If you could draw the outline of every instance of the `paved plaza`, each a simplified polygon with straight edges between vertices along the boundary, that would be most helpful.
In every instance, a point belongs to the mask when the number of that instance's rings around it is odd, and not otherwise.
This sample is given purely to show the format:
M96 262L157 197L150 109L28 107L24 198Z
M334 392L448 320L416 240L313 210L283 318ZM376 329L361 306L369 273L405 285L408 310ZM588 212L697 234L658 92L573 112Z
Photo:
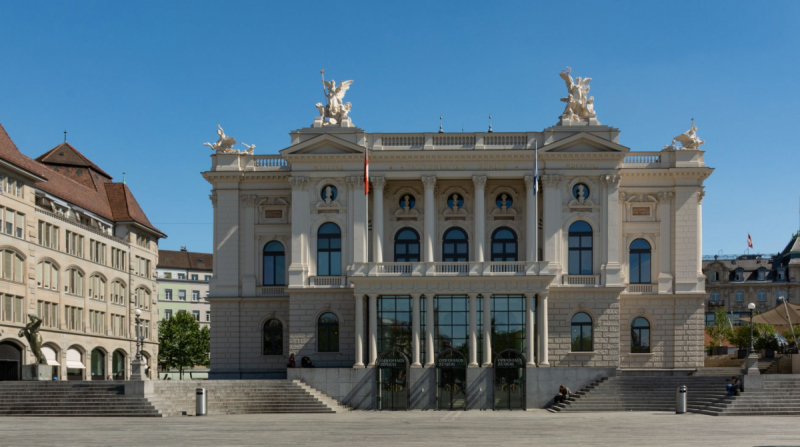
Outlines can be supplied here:
M356 412L328 415L236 415L197 417L155 418L42 418L0 417L0 446L7 446L198 446L315 445L358 447L375 445L438 446L597 445L633 446L700 445L755 446L800 446L800 427L794 417L717 417L687 414L633 412L552 414L543 410L525 412Z

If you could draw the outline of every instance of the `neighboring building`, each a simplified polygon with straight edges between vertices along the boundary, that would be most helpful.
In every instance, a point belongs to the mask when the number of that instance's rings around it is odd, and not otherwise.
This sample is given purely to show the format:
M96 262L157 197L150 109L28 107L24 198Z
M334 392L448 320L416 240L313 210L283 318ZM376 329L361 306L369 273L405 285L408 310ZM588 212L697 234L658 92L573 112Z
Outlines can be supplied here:
M212 278L213 254L189 252L183 246L180 251L159 250L159 263L157 267L159 292L158 291L159 313L161 319L168 318L180 312L188 312L202 325L210 326L211 318L211 312L210 305L206 299L209 289L209 282Z
M352 126L346 116L338 126L317 118L312 127L290 132L291 144L277 155L255 155L230 149L231 139L221 131L206 179L213 185L211 200L214 207L214 272L209 299L216 324L211 336L211 378L298 377L356 408L459 408L469 395L469 408L542 407L562 382L577 390L599 377L616 375L619 369L690 370L703 366L703 329L705 286L701 262L703 181L711 174L693 129L682 136L685 148L668 147L656 152L634 152L619 143L619 129L564 114L560 124L540 131L468 133L370 133ZM365 151L369 150L369 197L365 200ZM536 185L533 177L536 148L542 184ZM303 356L309 356L318 369L299 369ZM288 354L295 353L298 368L286 370Z
M0 380L19 378L21 365L33 363L35 359L25 339L17 334L28 322L27 314L35 314L42 318L41 335L44 342L43 352L61 380L105 380L109 375L116 379L127 379L136 349L135 309L142 309L143 360L150 366L157 360L158 348L155 266L158 261L158 239L167 237L151 224L126 184L112 182L112 178L68 143L61 144L34 160L22 154L0 125L0 217L3 232L0 236L0 299Z
M753 254L722 257L718 256L702 261L708 295L705 325L713 324L715 310L720 307L724 308L732 317L733 324L742 324L738 319L742 317L749 317L748 303L756 303L756 312L766 311L781 303L783 298L792 303L800 303L800 231L791 237L791 239L783 251L774 256Z

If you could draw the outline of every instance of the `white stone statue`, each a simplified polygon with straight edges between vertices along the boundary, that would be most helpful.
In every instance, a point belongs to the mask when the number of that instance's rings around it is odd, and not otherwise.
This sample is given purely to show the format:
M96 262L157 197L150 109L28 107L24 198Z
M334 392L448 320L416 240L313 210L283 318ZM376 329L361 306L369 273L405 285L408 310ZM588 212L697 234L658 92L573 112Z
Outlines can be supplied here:
M217 134L220 136L217 142L213 144L207 142L203 144L208 146L219 154L230 154L232 153L237 154L240 152L232 148L236 143L235 139L226 135L220 124L218 127Z
M568 96L560 100L567 103L560 121L560 125L600 125L594 110L594 97L589 97L590 86L588 84L593 78L585 78L577 77L574 81L570 74L572 69L569 66L558 74L565 81L568 92Z
M316 107L320 113L320 117L323 125L342 125L349 121L348 114L352 106L351 102L343 103L343 99L347 90L353 82L352 80L344 81L337 87L335 79L329 82L324 80L324 69L322 72L323 92L327 99L327 105L323 106L322 103L317 103Z
M682 134L675 137L670 145L664 147L665 150L699 150L700 146L706 142L698 138L696 134L697 128L692 117L690 130ZM681 142L681 147L676 146L675 142Z
M247 149L242 152L244 154L252 155L254 154L254 150L256 146L255 144L251 145L247 145L247 144L242 142L241 144L247 148Z

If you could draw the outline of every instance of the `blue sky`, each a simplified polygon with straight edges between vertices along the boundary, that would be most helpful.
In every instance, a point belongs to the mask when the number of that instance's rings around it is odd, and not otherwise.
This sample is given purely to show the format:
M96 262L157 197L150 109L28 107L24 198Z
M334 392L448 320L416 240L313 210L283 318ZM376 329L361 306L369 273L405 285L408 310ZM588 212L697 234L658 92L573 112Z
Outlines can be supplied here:
M592 92L600 121L621 129L620 142L635 151L657 151L696 120L708 165L717 169L708 181L704 209L704 254L744 252L749 231L758 253L781 251L798 225L800 173L796 129L800 124L800 95L793 79L798 71L800 2L466 2L462 1L414 2L91 2L16 2L0 0L0 121L22 151L33 158L60 143L67 128L70 142L119 181L122 172L151 221L170 236L160 246L173 250L184 244L194 251L212 251L212 210L208 197L210 185L198 174L210 167L210 150L201 143L215 140L217 123L240 141L257 145L256 153L275 153L289 144L288 131L308 126L317 113L313 105L322 100L318 71L324 67L329 78L356 80L347 97L353 104L353 123L369 131L437 131L441 113L446 131L485 131L490 113L495 131L539 131L557 122L565 87L557 72L570 65L576 76L592 76Z

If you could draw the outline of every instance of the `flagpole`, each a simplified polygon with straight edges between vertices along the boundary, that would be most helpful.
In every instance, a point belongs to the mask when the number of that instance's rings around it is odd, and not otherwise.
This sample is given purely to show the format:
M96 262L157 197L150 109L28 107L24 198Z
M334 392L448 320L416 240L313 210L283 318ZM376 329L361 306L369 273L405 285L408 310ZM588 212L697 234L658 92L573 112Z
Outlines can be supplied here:
M538 140L535 140L535 150L533 186L534 197L533 204L533 212L534 220L533 224L534 228L533 237L533 262L539 262L538 237L538 179L539 175L538 170Z
M369 148L365 148L365 164L364 168L365 182L365 230L366 245L365 243L366 250L365 263L369 263L369 257L370 253L369 246L370 237L369 232L369 166Z

